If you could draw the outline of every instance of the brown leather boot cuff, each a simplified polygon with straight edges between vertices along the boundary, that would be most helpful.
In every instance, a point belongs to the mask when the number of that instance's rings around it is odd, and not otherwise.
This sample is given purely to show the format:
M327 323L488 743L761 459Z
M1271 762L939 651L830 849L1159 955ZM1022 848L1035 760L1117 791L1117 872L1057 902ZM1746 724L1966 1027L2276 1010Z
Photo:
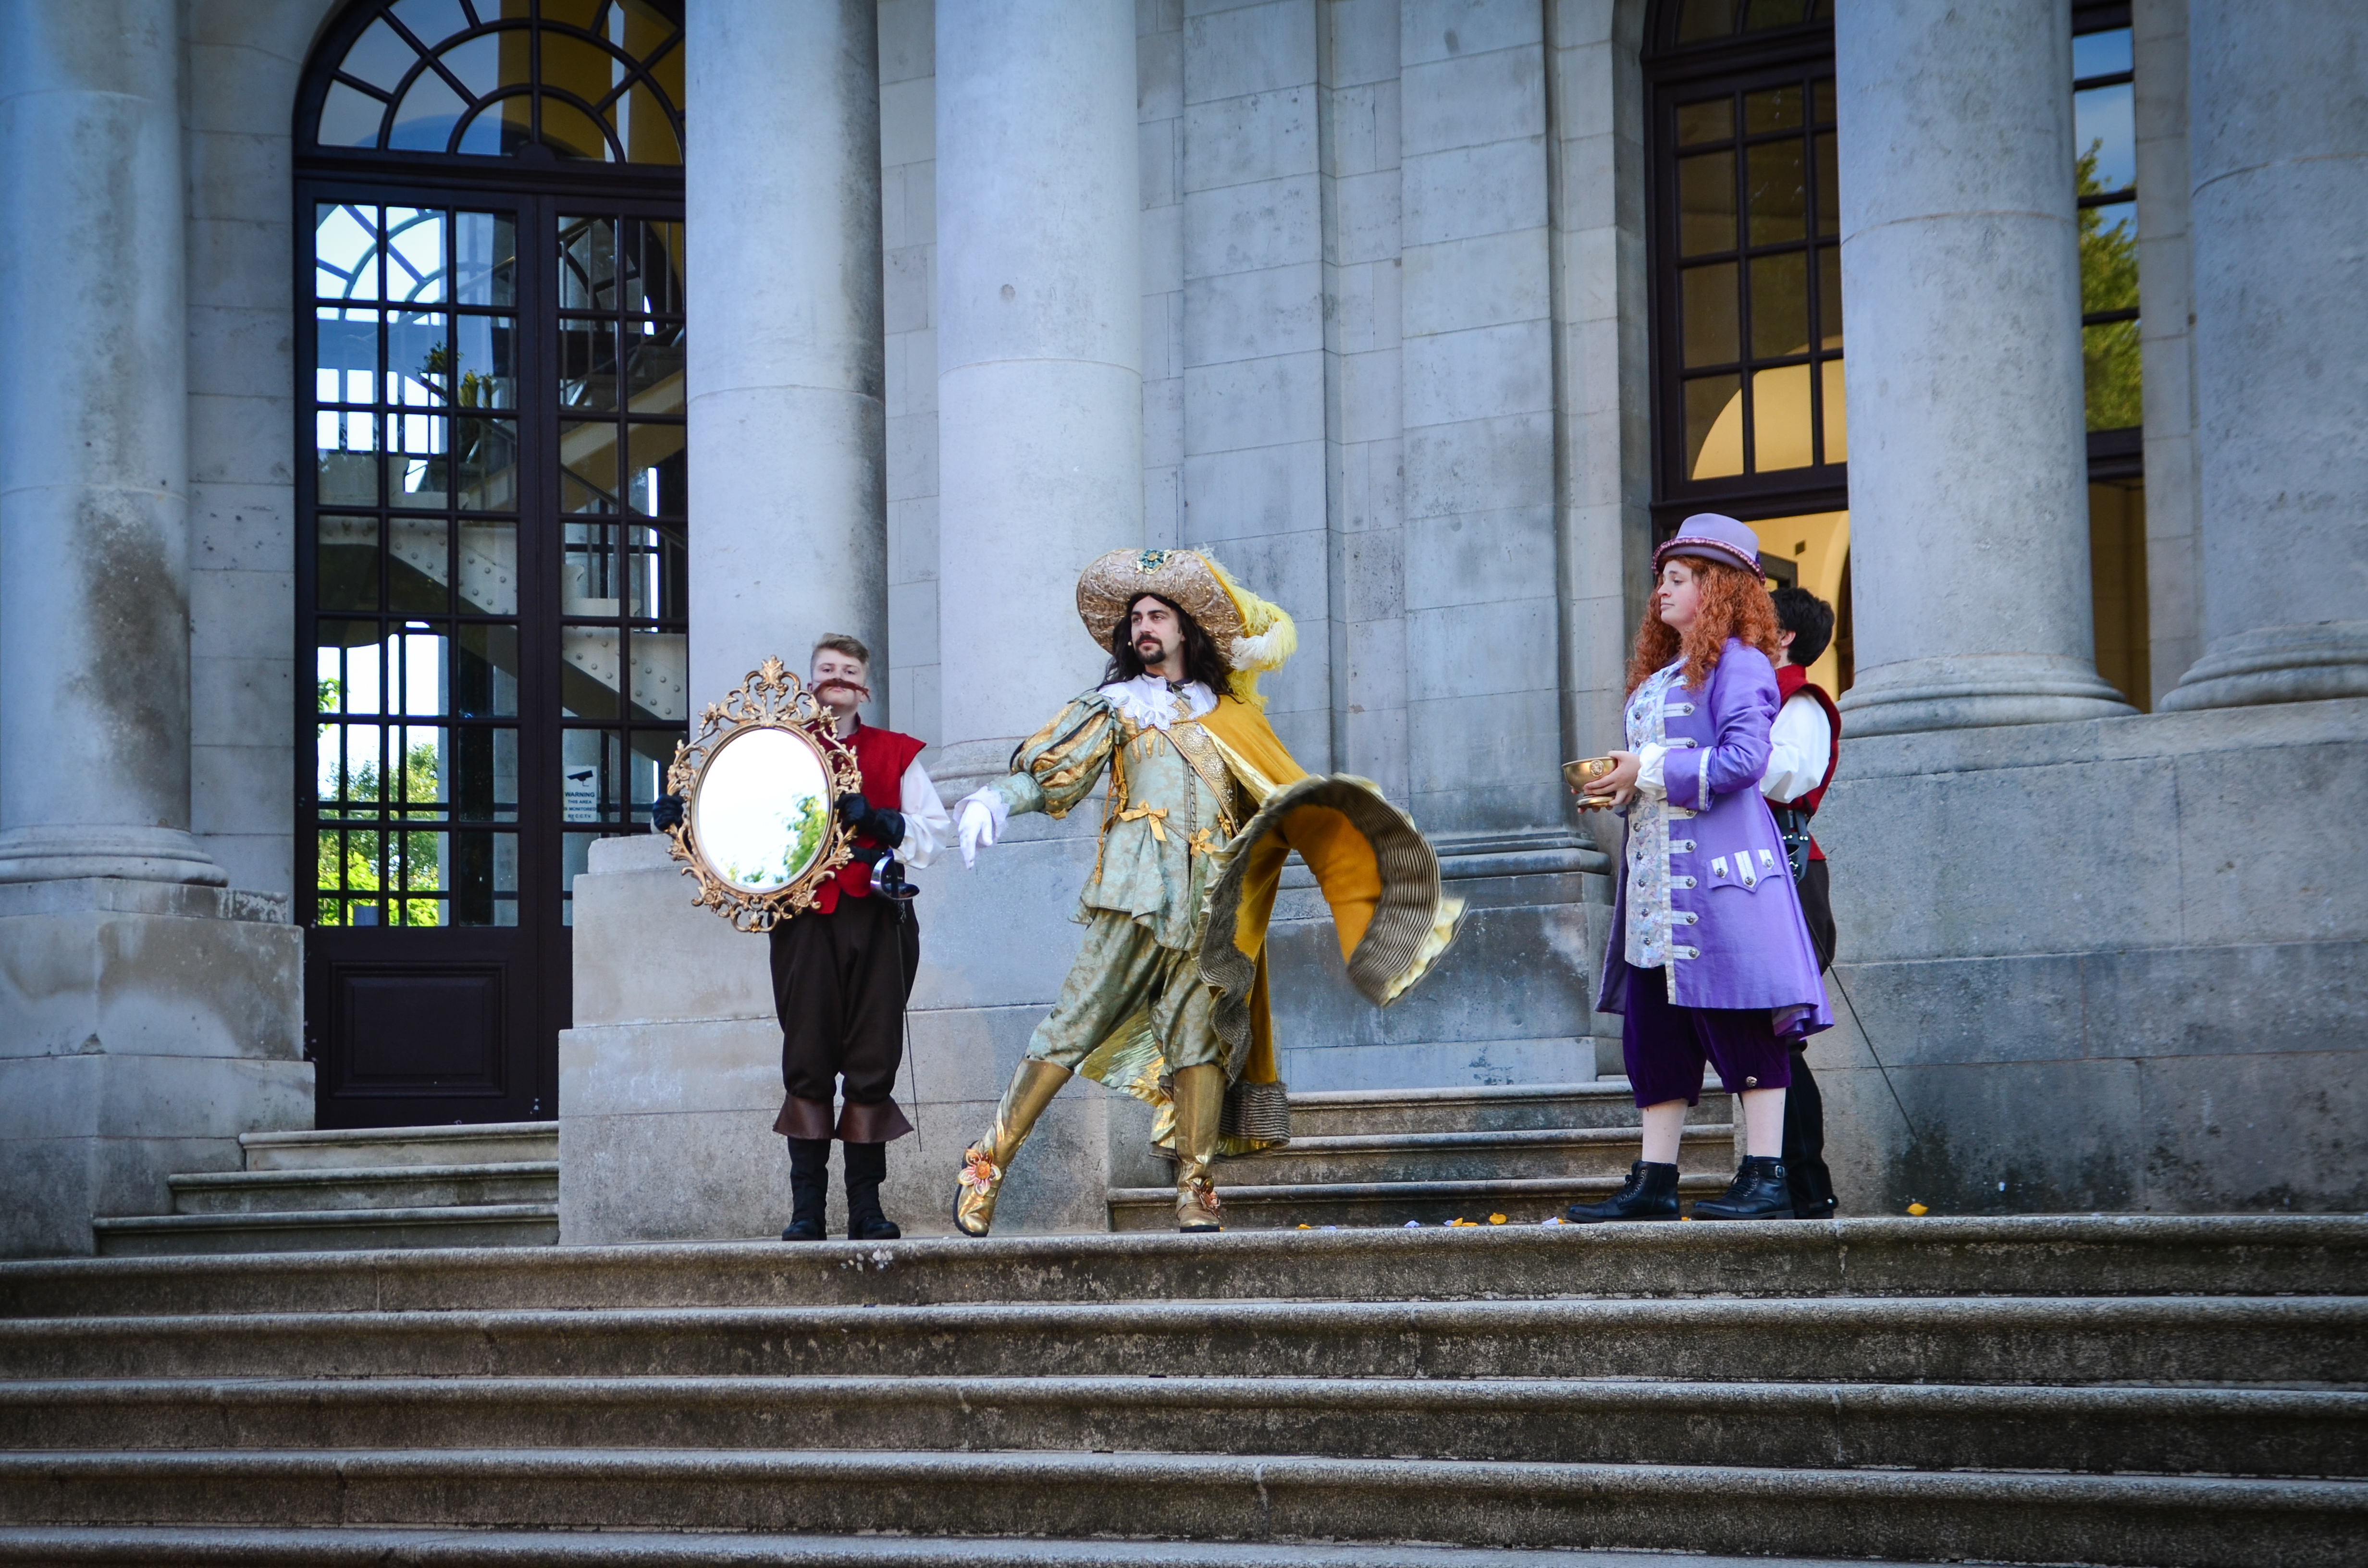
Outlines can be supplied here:
M778 1134L792 1138L827 1140L832 1137L832 1108L829 1102L813 1100L791 1096L787 1097L772 1130Z
M893 1098L875 1104L847 1103L842 1108L835 1135L841 1141L850 1143L884 1143L914 1131L912 1124Z

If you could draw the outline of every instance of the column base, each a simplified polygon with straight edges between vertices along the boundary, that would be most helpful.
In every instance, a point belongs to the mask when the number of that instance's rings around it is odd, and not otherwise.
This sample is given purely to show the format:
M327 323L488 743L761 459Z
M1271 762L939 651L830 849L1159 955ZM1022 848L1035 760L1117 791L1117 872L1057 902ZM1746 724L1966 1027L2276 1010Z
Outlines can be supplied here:
M2216 640L2159 704L2164 710L2178 711L2368 696L2368 620L2345 620L2259 628Z
M2055 655L2006 654L1913 660L1884 667L1855 684L1839 700L1846 737L2092 720L2131 715L2136 710L2085 661Z
M116 826L29 826L0 831L0 883L102 878L219 887L228 885L227 872L212 860L191 833L174 828Z

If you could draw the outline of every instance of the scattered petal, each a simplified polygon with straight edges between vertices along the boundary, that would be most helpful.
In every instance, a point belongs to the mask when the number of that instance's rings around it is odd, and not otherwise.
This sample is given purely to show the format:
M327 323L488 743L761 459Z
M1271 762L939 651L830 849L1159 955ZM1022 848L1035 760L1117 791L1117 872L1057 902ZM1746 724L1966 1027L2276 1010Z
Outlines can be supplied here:
M1419 1228L1421 1221L1415 1220L1410 1220L1405 1222L1403 1228Z
M1912 1216L1920 1217L1930 1212L1928 1207L1918 1202L1913 1202L1907 1206L1907 1213Z
M1508 1222L1508 1216L1502 1213L1493 1212L1487 1217L1487 1222L1492 1225L1500 1225Z
M1296 1225L1296 1229L1302 1231L1307 1231L1314 1228L1308 1223L1304 1222L1301 1222Z
M1564 1226L1566 1222L1561 1215L1553 1215L1539 1222L1541 1225L1553 1226Z

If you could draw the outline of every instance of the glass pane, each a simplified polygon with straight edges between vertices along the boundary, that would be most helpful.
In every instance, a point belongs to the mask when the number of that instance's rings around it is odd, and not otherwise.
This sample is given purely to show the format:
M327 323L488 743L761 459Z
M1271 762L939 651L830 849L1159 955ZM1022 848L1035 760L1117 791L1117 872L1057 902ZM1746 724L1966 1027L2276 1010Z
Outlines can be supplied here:
M563 310L611 312L616 310L616 225L609 220L564 217L558 220L559 308Z
M388 523L389 562L389 609L400 613L441 615L449 609L448 528L440 519L396 517Z
M1737 267L1731 262L1688 269L1680 273L1682 362L1689 366L1732 363L1740 359L1736 289Z
M627 501L630 510L646 516L684 516L687 512L686 427L680 425L633 425L628 426Z
M1727 36L1733 31L1736 16L1736 0L1684 0L1678 21L1677 41L1681 43L1699 41Z
M1813 84L1813 116L1815 122L1820 125L1832 124L1837 119L1835 82L1830 78L1819 80Z
M2086 427L2090 430L2134 429L2143 423L2138 333L2139 322L2131 320L2084 326L2083 346L2086 393Z
M1819 313L1822 347L1827 350L1840 347L1843 340L1844 321L1842 301L1840 256L1839 247L1828 245L1819 250Z
M447 403L452 365L450 320L442 313L390 312L384 402L394 405L423 407Z
M1820 365L1824 449L1823 460L1827 463L1840 463L1848 460L1844 361L1830 358Z
M404 74L418 60L418 52L381 18L366 28L338 63L340 72L384 91L392 92Z
M325 411L316 413L316 499L323 504L377 504L379 500L377 448L379 422L374 415Z
M575 729L563 731L563 785L564 820L572 823L597 823L622 813L619 810L622 791L621 739L615 732Z
M464 518L459 526L459 609L465 615L513 615L518 613L517 526L513 523Z
M2135 309L2138 304L2136 239L2136 209L2134 201L2080 209L2078 217L2080 244L2082 308L2084 313Z
M459 407L510 409L515 403L516 327L513 317L465 316L455 319L453 328L457 352L450 369L456 380L449 383Z
M2073 40L2073 74L2076 79L2129 72L2134 69L2132 32L2127 27L2077 36Z
M1749 243L1756 246L1804 238L1806 210L1804 147L1800 140L1789 139L1749 148L1747 153Z
M557 344L560 402L564 407L612 411L616 406L616 324L609 319L563 319L558 326Z
M396 0L389 8L392 15L421 42L431 47L455 32L464 30L471 25L458 0Z
M1799 85L1788 85L1745 95L1745 131L1751 134L1799 128L1803 124L1804 91Z
M685 328L681 324L644 321L629 324L625 341L628 401L632 412L642 415L681 415L685 410Z
M455 453L460 508L465 511L512 511L517 507L517 435L515 422L507 419L465 418L456 421L457 448Z
M650 74L669 103L679 112L686 102L685 77L685 45L678 39L651 63ZM671 23L664 23L669 30L673 30Z
M518 925L518 836L511 833L457 832L449 835L450 852L448 919L455 926L512 926Z
M387 711L413 717L438 717L447 710L446 637L427 621L412 621L387 640Z
M392 148L444 153L469 106L434 69L420 74L397 108L387 145Z
M443 732L449 750L446 773L452 815L458 820L514 823L518 818L518 778L517 730L507 727L472 727Z
M605 128L581 108L563 99L547 95L541 99L542 143L564 157L591 161L614 161L614 153Z
M358 815L353 808L377 802L379 789L381 731L376 725L332 722L320 725L315 749L315 798L336 807L323 815ZM333 678L324 677L321 684L324 693L333 690L338 683Z
M455 713L463 718L478 719L518 715L518 632L516 626L506 624L477 624L460 627L453 696Z
M464 128L457 151L464 153L507 157L532 142L531 118L533 99L524 93L516 93L481 108Z
M318 143L325 147L376 147L387 105L341 82L333 82L327 89L316 133Z
M450 421L439 415L406 414L388 417L387 424L393 438L389 465L390 506L441 509L449 503L450 483L449 461Z
M1687 381L1684 388L1686 427L1686 477L1697 480L1740 474L1743 471L1739 377L1732 375L1702 378Z
M472 98L484 98L506 87L526 86L530 81L529 62L527 57L529 35L520 29L482 36L442 52L441 62L461 84Z
M348 403L366 404L377 403L381 312L326 306L316 308L316 367L314 401L323 403Z
M598 44L562 32L546 30L541 35L541 81L545 90L556 89L590 104L601 104L628 74L625 65ZM546 133L550 123L550 105L545 104ZM545 4L546 17L552 8Z
M2081 195L2128 190L2135 186L2133 85L2125 83L2078 92L2075 96L2075 145L2078 161L2078 189Z
M626 574L629 601L625 612L637 619L687 619L686 548L678 528L634 524L624 530L628 542Z
M1837 238L1839 231L1839 210L1838 141L1835 133L1827 132L1816 137L1818 231L1821 237Z
M685 722L689 713L687 636L680 632L635 631L630 635L632 718L637 722Z
M630 733L631 748L628 757L630 803L632 820L646 824L650 804L664 789L664 779L680 736L678 732L637 730Z
M380 578L379 524L375 518L323 516L316 521L316 605L321 609L378 610Z
M1808 254L1801 250L1754 258L1749 271L1752 356L1756 359L1806 354L1809 347Z
M630 162L638 165L677 165L682 162L679 141L656 93L645 85L637 84L618 98L604 114Z
M561 603L563 616L613 619L621 613L621 564L618 556L614 525L570 520L563 525L564 534Z
M1809 466L1815 460L1811 448L1810 367L1793 366L1755 372L1752 378L1753 471L1762 472Z
M376 207L323 203L317 206L314 244L316 293L323 298L372 300L379 298L378 267L379 210Z
M570 627L561 631L563 714L568 718L613 719L619 715L620 695L619 643L621 633L612 628Z
M1747 31L1799 24L1809 17L1810 6L1807 0L1748 0L1744 27Z
M604 513L618 510L618 431L614 424L563 421L561 425L561 510L572 513Z
M445 301L448 278L445 246L445 214L441 210L391 207L385 210L388 299L417 304L439 303Z
M378 710L378 621L324 619L316 623L316 677L319 710L324 715L355 712L373 712Z
M1735 157L1732 151L1688 157L1679 163L1679 254L1693 255L1734 249L1736 244Z
M682 312L683 223L627 220L620 233L624 273L624 309L643 314L678 314Z
M516 224L508 215L479 212L462 212L455 215L455 254L456 300L461 304L507 307L516 304Z
M1677 139L1679 146L1730 140L1734 132L1734 106L1730 96L1698 103L1679 106L1676 112Z

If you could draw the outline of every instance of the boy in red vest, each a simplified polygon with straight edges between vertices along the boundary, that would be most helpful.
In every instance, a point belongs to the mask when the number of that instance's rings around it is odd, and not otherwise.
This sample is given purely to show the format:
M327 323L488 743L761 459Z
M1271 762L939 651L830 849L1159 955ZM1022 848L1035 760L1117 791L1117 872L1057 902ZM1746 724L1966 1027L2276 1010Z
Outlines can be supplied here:
M834 716L838 740L854 754L860 774L860 792L840 797L838 812L854 832L855 858L820 889L811 910L776 924L770 933L770 966L783 1040L784 1104L773 1129L788 1140L793 1213L783 1240L823 1240L829 1145L834 1137L842 1142L849 1240L885 1240L902 1234L880 1207L887 1143L913 1130L892 1095L902 1057L904 1009L917 970L920 937L902 866L925 867L951 839L951 822L933 783L916 759L925 742L861 722L857 710L868 698L869 649L855 637L835 633L821 638L814 648L807 687ZM653 807L653 824L662 829L681 819L681 798L667 795ZM834 1120L833 1103L842 1082L844 1105Z
M1808 669L1830 643L1835 617L1832 608L1806 590L1787 585L1772 594L1783 653L1775 673L1782 703L1771 729L1770 762L1760 785L1785 838L1803 914L1821 972L1830 966L1836 945L1827 859L1809 832L1809 823L1831 780L1839 758L1839 714L1830 695L1808 680ZM1785 1105L1782 1157L1796 1218L1828 1218L1838 1208L1823 1155L1822 1098L1796 1042L1792 1085Z

